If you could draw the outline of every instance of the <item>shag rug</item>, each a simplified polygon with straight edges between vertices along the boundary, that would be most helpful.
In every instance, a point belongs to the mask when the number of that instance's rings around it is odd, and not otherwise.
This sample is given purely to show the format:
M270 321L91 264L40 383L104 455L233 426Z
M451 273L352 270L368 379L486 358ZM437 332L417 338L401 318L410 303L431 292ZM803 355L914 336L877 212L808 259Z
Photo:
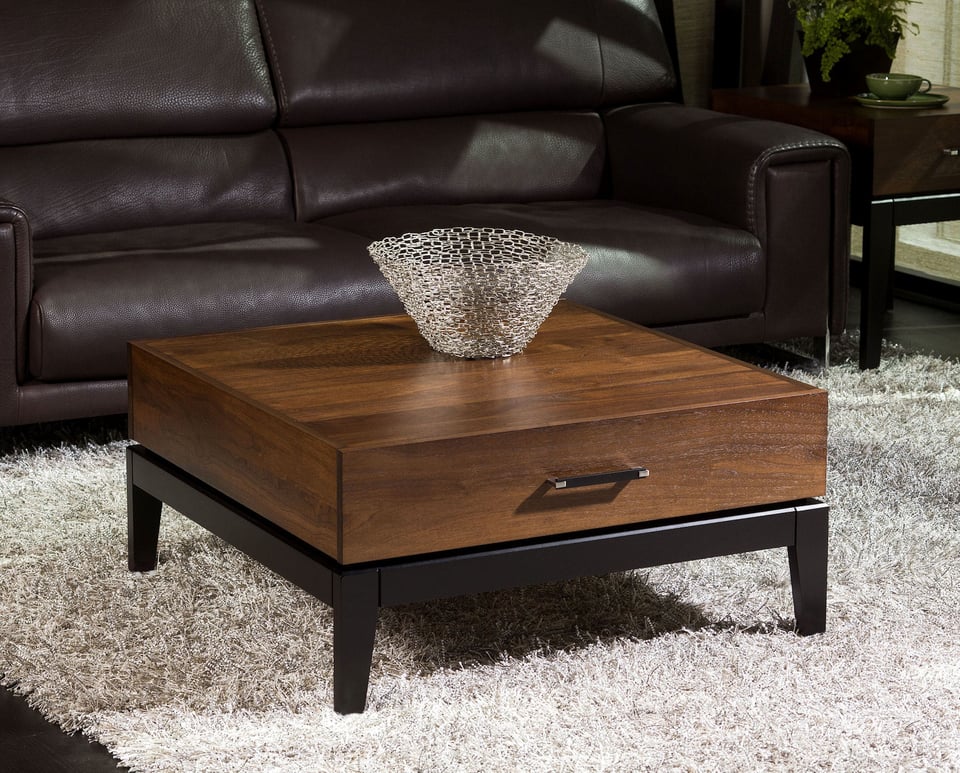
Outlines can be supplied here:
M0 679L61 726L98 740L126 765L141 771L741 771L745 770L944 771L960 767L960 365L931 357L888 354L880 370L862 373L849 364L832 367L826 376L797 374L830 390L829 501L832 507L827 634L800 639L792 631L792 606L786 550L775 550L386 610L381 614L366 714L342 717L331 711L332 614L321 604L167 509L164 513L159 571L133 575L126 570L124 442L118 436L70 436L59 442L8 442L0 466Z

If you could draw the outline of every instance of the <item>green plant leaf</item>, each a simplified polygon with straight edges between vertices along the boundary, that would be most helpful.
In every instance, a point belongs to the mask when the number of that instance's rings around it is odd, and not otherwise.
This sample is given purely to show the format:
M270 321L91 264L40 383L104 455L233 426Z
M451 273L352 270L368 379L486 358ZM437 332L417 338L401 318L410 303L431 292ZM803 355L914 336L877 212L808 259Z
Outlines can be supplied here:
M802 55L807 56L822 50L821 73L824 81L830 81L830 73L837 62L851 51L851 44L858 41L882 47L891 59L895 56L897 45L908 31L916 35L919 31L919 26L906 20L907 8L917 0L788 0L795 13L802 32Z

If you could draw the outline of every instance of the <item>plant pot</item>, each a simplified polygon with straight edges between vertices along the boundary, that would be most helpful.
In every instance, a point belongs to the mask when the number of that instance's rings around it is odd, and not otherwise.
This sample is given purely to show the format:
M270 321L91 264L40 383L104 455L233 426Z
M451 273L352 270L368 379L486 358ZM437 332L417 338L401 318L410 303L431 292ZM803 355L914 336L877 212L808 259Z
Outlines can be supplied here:
M882 47L875 45L866 45L861 42L855 42L850 45L851 50L835 63L830 73L830 81L824 81L821 76L821 65L822 51L819 50L804 58L811 93L816 96L833 97L853 96L867 91L865 80L866 75L873 73L889 72L893 61Z

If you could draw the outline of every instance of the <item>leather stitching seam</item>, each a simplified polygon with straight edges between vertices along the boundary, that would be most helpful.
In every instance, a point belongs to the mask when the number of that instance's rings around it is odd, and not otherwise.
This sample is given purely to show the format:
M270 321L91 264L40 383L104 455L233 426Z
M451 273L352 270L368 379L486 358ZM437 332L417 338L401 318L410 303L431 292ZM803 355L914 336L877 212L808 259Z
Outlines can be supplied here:
M257 2L261 24L264 34L264 38L269 51L272 62L280 97L281 109L285 111L288 106L287 92L281 70L276 48L274 44L269 24L261 2Z
M757 205L758 174L761 167L766 166L770 159L777 154L785 151L819 148L838 148L836 143L816 141L808 141L804 142L788 143L767 148L759 155L751 166L749 172L749 185L747 195L747 218L751 230L756 233L758 226L756 221Z

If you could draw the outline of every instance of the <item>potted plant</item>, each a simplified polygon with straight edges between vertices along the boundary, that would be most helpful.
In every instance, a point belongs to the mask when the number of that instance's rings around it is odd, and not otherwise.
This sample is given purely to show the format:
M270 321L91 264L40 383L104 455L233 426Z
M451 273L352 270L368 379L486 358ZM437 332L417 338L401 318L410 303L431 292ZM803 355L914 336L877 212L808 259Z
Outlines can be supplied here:
M900 41L908 31L917 34L919 26L906 20L906 10L915 0L789 0L800 27L801 51L805 59L811 90L815 93L827 93L849 95L864 91L864 76L872 72L888 72Z

